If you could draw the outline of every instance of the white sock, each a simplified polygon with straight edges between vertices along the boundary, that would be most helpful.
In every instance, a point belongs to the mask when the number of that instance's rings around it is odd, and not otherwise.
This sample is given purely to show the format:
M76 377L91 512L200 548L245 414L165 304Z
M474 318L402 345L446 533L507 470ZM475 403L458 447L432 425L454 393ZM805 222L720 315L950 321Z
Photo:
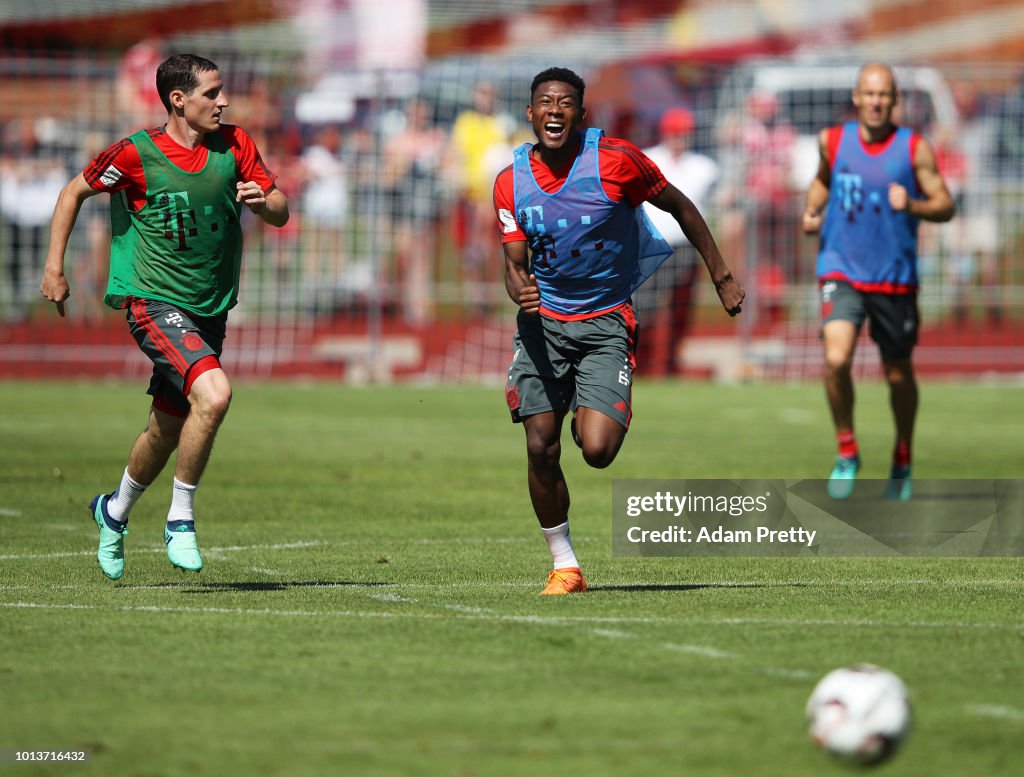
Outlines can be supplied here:
M125 468L119 487L111 496L107 502L107 512L113 520L123 523L127 522L131 509L145 491L147 487L134 480Z
M197 486L183 483L175 477L173 481L172 502L167 517L167 521L194 521L194 514L193 509L194 497Z
M570 568L579 566L571 541L568 521L552 528L541 527L552 556L554 569Z

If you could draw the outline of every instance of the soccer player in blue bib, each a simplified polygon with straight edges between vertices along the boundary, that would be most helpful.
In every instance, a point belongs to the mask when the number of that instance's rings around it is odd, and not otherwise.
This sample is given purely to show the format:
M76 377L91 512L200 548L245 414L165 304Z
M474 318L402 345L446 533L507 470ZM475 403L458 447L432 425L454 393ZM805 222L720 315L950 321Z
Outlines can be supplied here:
M851 494L861 462L854 430L854 390L851 371L858 334L865 320L870 321L870 335L879 348L890 395L896 435L886 496L897 500L911 498L911 446L919 397L911 357L918 330L917 232L920 220L946 222L954 216L955 204L937 166L935 153L928 141L914 131L896 126L891 116L900 96L892 69L885 64L873 63L861 67L852 96L858 120L823 130L819 135L820 163L808 192L802 221L804 232L821 234L816 270L821 290L826 393L835 426L838 454L827 487L832 498L845 499Z
M569 69L551 68L535 76L526 113L538 142L523 144L495 181L494 200L504 249L506 290L519 309L505 397L514 422L522 422L526 433L529 494L554 562L543 595L574 593L587 590L569 534L569 493L560 464L560 440L564 416L574 408L573 437L590 467L603 468L612 464L624 439L632 413L631 392L637 323L629 296L673 251L650 223L641 206L645 200L672 214L703 258L725 309L733 316L740 311L745 292L729 271L700 212L632 142L606 137L600 129L580 130L585 118L583 79Z

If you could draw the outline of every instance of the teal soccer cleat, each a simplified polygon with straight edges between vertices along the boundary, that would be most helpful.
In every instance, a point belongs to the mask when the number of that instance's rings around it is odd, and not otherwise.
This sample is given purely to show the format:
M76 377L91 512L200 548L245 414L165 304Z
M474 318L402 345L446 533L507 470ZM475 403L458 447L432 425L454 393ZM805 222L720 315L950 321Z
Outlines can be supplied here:
M193 522L176 521L170 523L165 527L164 540L167 547L168 558L174 566L186 571L200 572L203 567L203 562L198 548L195 530Z
M827 484L827 492L832 499L842 500L847 498L852 494L857 473L860 467L860 460L858 455L850 458L839 456L836 460Z
M99 529L99 540L97 557L100 568L107 577L112 580L118 580L123 576L125 563L124 558L124 536L129 532L126 528L119 531L110 528L107 522L108 516L106 505L110 495L100 495L95 496L88 507Z
M907 501L911 499L912 492L911 477L911 468L909 465L905 466L900 466L894 464L891 469L890 474L885 493L885 498L890 500Z

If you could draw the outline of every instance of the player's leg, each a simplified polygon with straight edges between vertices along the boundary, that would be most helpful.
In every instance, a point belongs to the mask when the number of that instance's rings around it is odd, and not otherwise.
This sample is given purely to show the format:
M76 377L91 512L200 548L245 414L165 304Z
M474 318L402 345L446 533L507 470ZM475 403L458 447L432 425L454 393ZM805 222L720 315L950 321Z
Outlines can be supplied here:
M197 485L208 462L217 432L228 411L232 396L232 389L226 374L220 366L205 370L192 381L188 397L191 409L181 431L175 473L175 478L183 483Z
M627 429L620 421L592 407L580 406L576 414L576 427L585 460L591 467L602 469L608 467L615 459L623 443Z
M178 450L170 505L164 535L168 558L175 567L198 572L203 566L196 539L193 507L195 491L212 449L214 438L230 404L231 387L220 366L219 358L226 328L226 317L197 317L163 302L133 300L129 317L133 334L142 349L154 362L156 368L150 391L154 398L154 406L164 414L158 417L169 432L177 431L176 439L170 434L161 450L166 452L172 441ZM164 416L181 419L171 423Z
M822 338L825 358L824 377L825 392L833 422L838 450L828 484L828 492L834 499L845 499L852 493L860 462L854 427L854 412L855 394L852 369L858 335L865 316L862 295L843 283L825 283L822 288L822 309L823 315Z
M196 491L212 450L217 432L227 413L231 399L231 387L226 375L215 360L210 360L193 366L199 374L189 380L188 397L191 408L180 434L171 503L167 515L164 537L169 559L174 566L191 571L201 571L203 564L196 538L194 504Z
M871 295L868 301L872 336L880 350L885 378L889 388L890 404L894 419L895 437L889 480L886 491L887 498L905 500L911 498L911 451L919 398L919 393L912 362L912 352L917 340L918 316L916 295L878 295Z
M550 332L541 317L521 314L513 343L514 355L509 370L505 393L512 420L523 424L527 442L528 484L531 502L552 557L552 569L541 595L564 594L587 590L571 541L568 512L570 504L569 491L560 465L562 424L572 399L573 387L570 365L558 350L559 336L555 325Z
M163 469L177 444L184 418L164 412L154 404L151 408L147 427L136 440L130 453L128 462L117 489L109 495L97 495L90 504L93 516L100 528L100 542L99 559L101 567L107 576L116 579L123 575L124 567L123 537L127 532L127 524L132 508Z
M526 438L528 469L528 484L531 502L542 529L549 529L567 522L570 503L569 493L560 463L561 447L560 441L563 415L553 412L544 412L522 419Z
M892 457L892 462L886 494L888 498L905 500L911 497L911 450L915 423L919 399L919 392L910 357L903 359L883 359L883 366L890 393L890 404L894 417L896 437Z
M560 441L564 412L544 412L522 419L527 441L529 491L533 508L539 522L552 558L552 569L541 595L564 594L587 590L571 539L568 510L570 505L570 497L560 462L561 446Z
M635 366L636 324L632 308L627 306L617 311L595 318L571 323L574 337L579 345L581 356L576 366L576 383L578 407L575 419L575 428L585 461L594 468L606 468L614 461L623 443L632 414L632 379Z
M152 338L142 330L135 318L135 312L129 311L128 321L141 349L154 363L154 371L148 393L154 396L146 427L135 440L118 487L109 494L99 494L92 499L88 507L99 530L98 562L105 575L112 579L119 579L124 573L124 539L131 510L162 470L178 443L178 438L187 413L187 403L179 396L164 397L166 380L162 375L169 366L163 355L154 347ZM138 308L140 316L144 308Z
M831 321L823 327L822 334L825 357L825 368L824 375L826 396L837 435L854 432L854 409L855 393L852 376L852 368L858 332L854 324L847 321Z
M161 403L157 399L151 407L146 427L136 440L129 455L128 462L117 490L104 499L103 510L112 528L121 530L128 521L131 510L148 487L161 472L175 449L186 415L170 407L161 408Z

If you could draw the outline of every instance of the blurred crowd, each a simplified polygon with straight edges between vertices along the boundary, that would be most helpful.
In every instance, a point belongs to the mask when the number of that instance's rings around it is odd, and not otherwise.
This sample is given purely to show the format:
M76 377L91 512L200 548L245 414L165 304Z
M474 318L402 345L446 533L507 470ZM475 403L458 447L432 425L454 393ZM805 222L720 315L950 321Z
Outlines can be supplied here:
M481 317L505 310L502 263L491 189L496 174L511 162L513 147L533 137L524 117L506 106L526 104L526 83L521 101L500 100L499 84L482 80L459 86L458 98L443 105L431 94L368 101L346 122L299 123L290 94L270 73L228 71L229 119L249 130L296 208L286 229L265 231L253 220L244 273L241 312L328 317L364 312L371 306L416 328L450 313ZM635 139L679 188L698 204L750 293L752 321L767 326L785 325L812 279L814 244L799 234L800 201L808 181L795 180L793 158L798 135L771 95L754 93L732 116L680 104L662 106L648 134L654 142ZM164 114L149 76L163 55L158 43L147 40L124 55L112 93L117 107L103 123L0 115L0 253L3 263L0 310L7 321L25 319L38 299L38 282L45 256L49 218L60 187L103 147L137 128L162 124ZM954 315L1000 317L1001 257L1018 237L1001 221L1000 194L1011 159L1024 159L1018 135L1006 138L1024 122L1021 94L987 97L963 86L957 95L962 117L960 125L923 127L939 152L939 165L957 196L961 215L950 224L922 230L922 261L925 271L946 279ZM664 225L677 256L636 296L642 322L647 322L646 358L656 375L677 370L679 344L692 322L699 265L683 237ZM89 205L81 216L89 222L70 263L78 316L97 317L106 270L106 207Z

